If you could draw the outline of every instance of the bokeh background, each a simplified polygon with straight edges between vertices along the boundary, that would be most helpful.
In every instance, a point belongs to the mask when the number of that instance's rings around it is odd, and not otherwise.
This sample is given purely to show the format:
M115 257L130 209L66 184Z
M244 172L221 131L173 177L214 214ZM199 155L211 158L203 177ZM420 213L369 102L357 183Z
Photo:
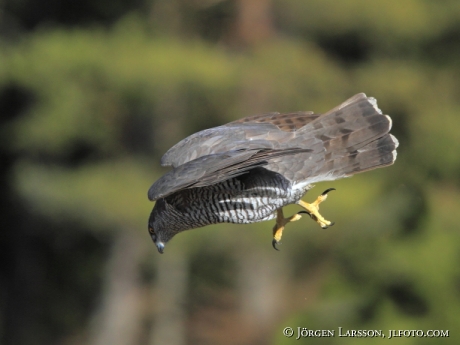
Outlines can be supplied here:
M388 339L325 338L296 340L282 336L284 326L324 329L405 330L450 330L450 338L403 338L390 340L402 344L437 344L460 341L460 225L460 2L456 0L128 0L1 0L0 5L0 340L1 344L123 345L150 344L299 344L320 342L324 344L387 343ZM337 189L322 206L322 213L337 224L324 231L308 218L290 225L285 233L280 253L271 248L271 222L243 226L226 224L185 232L169 243L163 256L158 253L147 232L147 220L153 204L147 200L147 189L166 169L159 167L160 156L171 146L189 134L246 116L267 112L309 110L323 113L360 91L377 98L381 109L393 117L393 132L400 141L396 165L339 181L319 184L305 197L309 202L329 186ZM298 211L293 205L287 213Z

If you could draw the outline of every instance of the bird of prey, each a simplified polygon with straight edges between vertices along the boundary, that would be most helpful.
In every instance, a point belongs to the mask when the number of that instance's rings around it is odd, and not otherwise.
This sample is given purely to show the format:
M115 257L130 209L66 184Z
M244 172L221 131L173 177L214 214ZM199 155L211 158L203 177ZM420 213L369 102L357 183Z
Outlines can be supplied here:
M397 139L389 133L392 125L391 118L380 110L375 99L361 92L323 115L309 111L282 114L272 113L248 117L220 126L204 130L187 137L168 150L161 159L161 165L174 167L153 184L148 192L148 198L156 202L148 221L148 231L159 252L163 253L165 244L175 235L183 231L217 223L251 223L275 219L272 244L276 250L286 224L300 219L306 213L324 229L335 224L319 214L319 206L326 198L331 188L322 193L312 204L300 200L315 182L331 181L358 173L393 164L396 158ZM304 210L285 219L282 208L289 204L298 204Z

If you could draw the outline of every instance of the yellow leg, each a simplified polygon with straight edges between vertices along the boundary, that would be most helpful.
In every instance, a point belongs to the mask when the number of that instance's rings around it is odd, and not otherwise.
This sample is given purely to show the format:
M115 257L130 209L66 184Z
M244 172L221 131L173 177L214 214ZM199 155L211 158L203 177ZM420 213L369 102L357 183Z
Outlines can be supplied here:
M314 220L324 229L328 228L330 226L334 225L334 222L329 221L323 218L319 212L319 204L324 201L325 201L327 197L327 193L332 190L336 190L334 188L330 188L323 192L314 202L310 204L305 202L301 200L297 203L307 211L302 211L298 213L305 213L309 214L312 219Z
M280 209L277 209L277 214L276 223L274 227L273 228L273 239L272 244L275 250L280 250L275 246L280 243L279 241L281 240L282 234L286 224L290 222L293 222L299 220L302 216L299 214L294 214L293 216L286 218L284 218L284 216L282 208L278 208Z

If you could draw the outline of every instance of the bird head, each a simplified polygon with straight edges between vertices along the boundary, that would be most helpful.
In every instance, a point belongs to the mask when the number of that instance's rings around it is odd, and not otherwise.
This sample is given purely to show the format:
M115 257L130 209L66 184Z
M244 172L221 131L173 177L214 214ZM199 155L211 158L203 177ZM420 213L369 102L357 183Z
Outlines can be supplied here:
M166 201L163 199L158 199L150 215L148 224L148 228L149 234L157 248L162 255L166 244L177 232L173 227L174 222L168 221L168 211Z
M165 244L157 234L157 233L153 227L149 225L148 230L151 237L159 252L160 252L162 255L164 250Z

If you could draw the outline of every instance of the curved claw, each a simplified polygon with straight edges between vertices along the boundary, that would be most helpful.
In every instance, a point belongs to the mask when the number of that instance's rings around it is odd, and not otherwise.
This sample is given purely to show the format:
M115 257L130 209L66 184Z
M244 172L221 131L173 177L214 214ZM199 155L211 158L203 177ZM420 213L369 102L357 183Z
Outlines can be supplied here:
M336 222L332 222L328 225L326 225L323 227L322 225L322 229L326 229L329 228L329 227L334 225L335 223Z
M326 193L330 193L329 192L337 189L334 188L328 188L328 189L324 191L321 195L324 196L328 194Z
M277 241L274 239L273 238L272 245L275 250L280 251L276 246L277 244L281 244L281 243Z
M297 214L306 214L310 216L311 217L312 217L311 213L310 213L306 211L302 211L304 210L297 212Z

